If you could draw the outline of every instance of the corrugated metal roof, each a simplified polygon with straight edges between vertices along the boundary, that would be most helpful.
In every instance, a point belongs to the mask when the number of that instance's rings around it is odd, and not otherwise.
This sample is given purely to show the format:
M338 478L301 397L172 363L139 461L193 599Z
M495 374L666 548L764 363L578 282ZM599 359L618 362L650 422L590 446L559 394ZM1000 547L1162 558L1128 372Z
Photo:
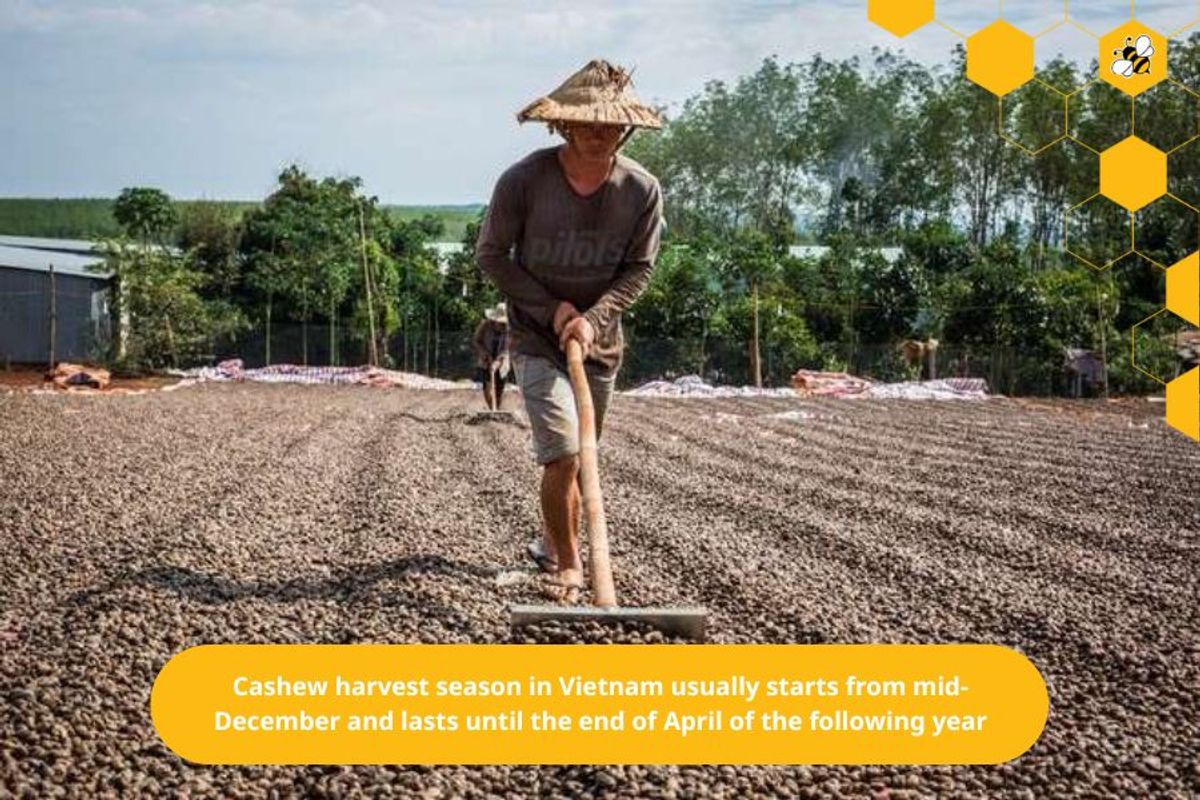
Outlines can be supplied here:
M791 256L799 258L819 258L828 253L831 247L822 245L791 245L788 249ZM903 254L903 247L882 247L877 250L888 263L895 263Z
M792 245L788 247L790 256L804 258L819 258L829 251L831 247L820 245ZM462 242L435 242L428 245L438 252L440 256L445 257L463 250ZM903 254L903 249L899 247L882 247L877 250L887 262L891 263L897 261Z
M0 245L75 253L82 255L91 255L97 243L87 240L48 238L0 235Z
M451 255L462 251L464 248L463 242L434 242L427 245L433 249L441 256Z
M46 272L52 263L56 273L101 279L111 277L105 272L94 272L87 270L90 265L103 265L104 259L97 255L83 255L67 252L60 252L15 246L0 242L0 268L11 268Z

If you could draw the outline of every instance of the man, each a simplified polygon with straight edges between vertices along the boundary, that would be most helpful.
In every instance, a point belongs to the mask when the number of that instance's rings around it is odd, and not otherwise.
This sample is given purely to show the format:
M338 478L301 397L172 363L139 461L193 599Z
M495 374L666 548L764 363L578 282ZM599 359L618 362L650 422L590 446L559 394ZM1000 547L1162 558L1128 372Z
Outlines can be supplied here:
M659 115L639 102L629 88L629 75L619 68L596 59L554 91L518 112L518 121L544 121L565 140L562 145L536 151L505 171L496 185L476 246L478 262L508 300L513 365L528 413L538 462L544 467L540 495L545 539L532 548L550 577L550 594L567 600L584 586L578 539L580 502L578 417L565 362L565 342L574 339L582 346L599 436L622 357L621 316L645 289L658 252L662 222L662 198L657 178L617 151L635 127L661 128Z
M477 361L476 380L481 382L488 411L497 411L501 409L503 393L510 367L508 344L508 321L504 303L499 303L496 307L485 310L485 319L480 322L475 331L472 342Z

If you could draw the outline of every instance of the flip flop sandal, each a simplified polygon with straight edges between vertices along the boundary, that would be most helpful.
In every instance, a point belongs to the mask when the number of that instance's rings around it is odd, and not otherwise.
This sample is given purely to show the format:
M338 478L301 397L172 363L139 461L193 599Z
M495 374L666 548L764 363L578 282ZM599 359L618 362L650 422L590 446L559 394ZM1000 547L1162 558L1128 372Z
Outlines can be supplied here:
M554 576L547 575L543 579L540 587L543 595L550 599L561 603L570 604L577 604L586 586L582 583L565 584L556 580Z
M544 542L540 537L531 542L527 546L527 551L542 573L557 573L557 559L545 552L544 547Z

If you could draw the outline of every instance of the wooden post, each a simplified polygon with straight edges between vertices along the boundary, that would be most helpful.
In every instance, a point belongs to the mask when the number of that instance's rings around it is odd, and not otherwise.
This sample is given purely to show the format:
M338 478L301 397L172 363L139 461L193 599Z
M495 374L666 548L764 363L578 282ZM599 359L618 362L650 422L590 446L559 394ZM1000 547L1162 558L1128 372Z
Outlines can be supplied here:
M1101 361L1103 372L1103 376L1104 394L1105 398L1109 398L1109 379L1108 374L1106 325L1102 303L1103 294L1099 293L1097 298L1098 302L1098 319L1100 327L1101 339Z
M54 268L52 262L49 267L49 370L53 372L56 362L56 282Z
M272 311L272 291L268 290L267 296L266 317L265 356L265 361L264 366L269 366L271 362L271 333Z
M752 286L753 302L753 317L752 350L751 358L752 364L752 378L756 388L761 388L762 384L761 371L761 363L759 333L759 299L757 282L753 282Z
M374 313L372 284L370 270L368 264L366 249L365 224L361 201L358 206L360 229L360 237L361 255L364 273L364 282L367 299L367 304L370 340L369 349L369 364L374 367L379 365Z
M271 362L271 340L273 286L274 278L272 277L267 289L266 323L265 340L265 357L264 366L270 366ZM276 249L275 233L272 231L271 252L271 274L274 276L277 266L275 259Z

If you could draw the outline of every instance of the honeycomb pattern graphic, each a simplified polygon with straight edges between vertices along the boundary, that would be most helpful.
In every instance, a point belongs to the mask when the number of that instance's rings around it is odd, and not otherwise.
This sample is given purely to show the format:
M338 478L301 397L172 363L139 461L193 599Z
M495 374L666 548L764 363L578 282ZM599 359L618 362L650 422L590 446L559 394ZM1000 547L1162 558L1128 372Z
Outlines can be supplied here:
M967 75L969 79L1001 98L1032 80L1035 72L1034 38L1002 20L998 20L967 39Z
M1118 89L1134 97L1166 79L1167 40L1160 34L1132 18L1129 22L1101 37L1099 43L1100 77Z
M1196 327L1200 327L1200 252L1192 254L1169 268L1166 274L1166 305L1167 309Z
M1136 136L1131 136L1101 153L1100 192L1133 213L1167 193L1167 155Z
M1138 329L1162 314L1172 314L1200 328L1200 251L1194 252L1169 268L1137 248L1136 213L1164 197L1200 216L1194 193L1183 199L1170 191L1173 156L1194 153L1190 148L1200 147L1200 129L1184 142L1168 142L1165 150L1147 140L1163 143L1151 132L1138 133L1138 97L1161 84L1194 105L1200 104L1200 94L1172 77L1168 58L1169 40L1200 24L1200 17L1176 31L1159 32L1137 20L1137 0L1130 0L1130 20L1100 36L1073 19L1071 5L1087 0L1062 0L1061 18L1039 32L1027 33L1005 19L1004 0L995 0L997 20L969 36L939 18L936 0L867 0L869 20L901 38L927 25L936 23L966 42L966 78L997 96L997 134L1032 158L1061 142L1082 147L1099 157L1099 192L1064 210L1065 248L1074 258L1096 271L1106 270L1132 252L1166 272L1165 306L1131 329L1133 366L1165 387L1167 424L1200 443L1200 366L1169 381L1145 369L1137 360ZM1067 91L1037 79L1035 41L1065 26L1073 26L1098 42L1099 74L1081 86ZM1106 85L1122 93L1129 103L1128 130L1119 141L1097 142L1086 124L1073 124L1073 99ZM1056 119L1036 142L1015 139L1006 118L1004 98L1031 91L1052 93L1061 97L1064 109L1061 130ZM1104 220L1114 229L1106 244L1089 248L1072 242L1072 226L1082 220Z
M868 0L868 16L871 21L897 36L904 37L935 19L935 0Z

